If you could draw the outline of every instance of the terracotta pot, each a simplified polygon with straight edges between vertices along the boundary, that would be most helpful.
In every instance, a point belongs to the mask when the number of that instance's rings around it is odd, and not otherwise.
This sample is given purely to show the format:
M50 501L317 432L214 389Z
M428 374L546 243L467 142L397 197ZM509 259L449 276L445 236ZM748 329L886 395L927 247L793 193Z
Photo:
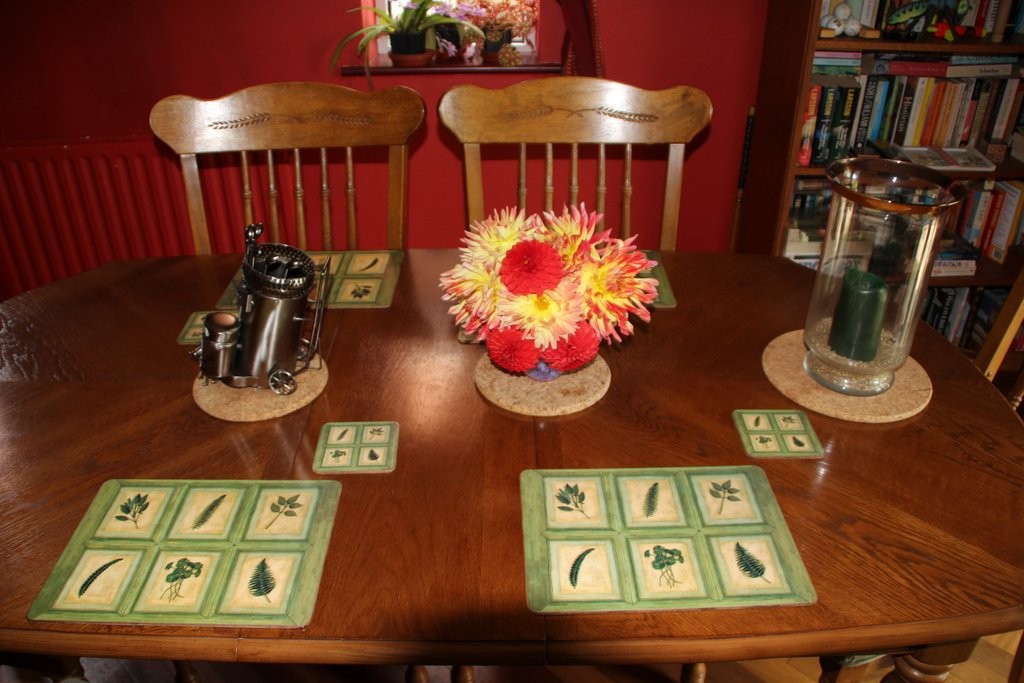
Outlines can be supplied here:
M430 64L435 54L432 50L416 54L406 54L396 53L392 51L388 54L394 67L422 67Z

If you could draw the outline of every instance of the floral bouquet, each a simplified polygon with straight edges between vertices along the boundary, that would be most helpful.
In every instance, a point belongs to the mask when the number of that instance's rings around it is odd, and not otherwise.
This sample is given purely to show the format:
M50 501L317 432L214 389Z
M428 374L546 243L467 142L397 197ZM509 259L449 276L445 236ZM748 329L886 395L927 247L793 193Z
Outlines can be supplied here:
M526 38L537 24L539 0L467 0L459 5L465 8L466 20L480 28L487 35L489 40L497 40L503 30L509 29L515 37Z
M583 205L565 208L560 216L546 211L542 217L507 208L471 225L463 242L460 263L440 276L444 300L454 302L449 311L467 334L484 341L491 360L503 370L544 379L581 368L596 357L601 341L619 341L633 331L630 314L649 322L648 305L657 297L657 280L639 274L657 264L634 246L635 236L625 240L610 237L610 231L595 232L602 215L588 212Z

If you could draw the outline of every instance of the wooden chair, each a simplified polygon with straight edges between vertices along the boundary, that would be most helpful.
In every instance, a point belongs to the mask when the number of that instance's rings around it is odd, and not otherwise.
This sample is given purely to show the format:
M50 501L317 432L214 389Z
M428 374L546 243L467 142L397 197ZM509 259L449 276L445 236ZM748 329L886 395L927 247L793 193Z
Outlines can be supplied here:
M1024 319L1024 268L1023 266L1014 283L1006 300L1000 309L990 329L976 358L975 362L989 380L994 380L1006 356L1012 342ZM1014 409L1018 408L1024 395L1024 369L1019 374L1014 384L1007 394L1009 400Z
M245 225L258 221L268 223L272 241L281 241L283 206L278 174L291 179L296 247L307 249L306 202L303 169L308 167L304 157L317 160L321 222L321 249L333 249L330 158L342 156L346 171L344 191L347 220L347 249L357 246L356 193L353 148L374 147L387 150L387 245L390 250L403 247L407 220L408 140L423 122L425 107L419 93L401 86L366 93L333 84L309 82L284 82L253 86L213 100L202 100L180 94L161 99L151 110L150 125L154 133L180 156L195 250L199 254L211 253L211 241L198 156L231 153L240 158L242 203ZM254 194L255 177L266 175L265 195ZM262 159L267 168L255 170Z
M584 200L596 211L604 214L607 191L607 146L621 146L623 155L620 191L620 233L624 238L631 234L631 203L633 192L633 145L667 145L668 152L662 204L660 249L675 250L679 217L685 146L711 121L712 105L706 93L688 85L653 91L598 78L562 76L529 80L501 89L492 90L470 85L458 85L447 91L440 101L440 119L463 145L468 216L470 222L484 218L485 210L481 146L495 144L519 145L517 206L527 209L527 145L542 145L544 149L543 210L553 210L555 187L555 148L568 151L568 204L579 203L580 149L584 145L596 152L596 176L594 200Z

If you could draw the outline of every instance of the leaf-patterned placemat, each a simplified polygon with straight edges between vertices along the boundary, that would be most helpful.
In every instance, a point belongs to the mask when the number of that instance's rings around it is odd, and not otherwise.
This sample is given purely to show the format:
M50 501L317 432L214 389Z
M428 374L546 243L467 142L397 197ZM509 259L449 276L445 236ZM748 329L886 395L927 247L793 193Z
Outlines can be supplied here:
M813 603L817 597L763 470L753 466L726 467L565 470L528 470L520 474L528 604L535 612L577 612L659 610Z
M322 474L352 473L361 472L389 472L395 469L397 457L398 435L398 422L382 421L380 422L327 422L321 428L313 461L313 471Z
M318 267L331 258L332 282L326 305L330 308L373 308L390 307L405 253L400 250L381 250L377 251L313 251L307 252ZM236 284L241 278L240 269L215 305L219 309L231 309L237 307Z
M823 453L821 444L806 414L798 410L735 410L732 414L733 420L748 455L755 458L820 458Z
M28 619L85 622L300 627L310 622L341 488L337 481L153 480L110 480L103 484L30 609Z

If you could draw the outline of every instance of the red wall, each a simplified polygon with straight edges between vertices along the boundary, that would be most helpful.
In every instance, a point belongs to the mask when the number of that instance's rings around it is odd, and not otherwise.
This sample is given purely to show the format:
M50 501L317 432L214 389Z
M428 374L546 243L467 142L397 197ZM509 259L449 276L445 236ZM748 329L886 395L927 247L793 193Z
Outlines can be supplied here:
M296 3L278 0L145 2L122 0L89 3L75 0L59 3L0 2L0 127L0 146L149 137L148 114L153 102L173 92L211 98L259 82L283 80L324 80L366 90L365 77L329 74L327 64L336 40L357 26L358 16L346 10L358 3L341 0L306 0ZM711 128L688 148L679 249L727 250L747 108L754 102L767 0L737 0L729 3L700 0L600 0L600 24L607 77L651 89L686 83L706 89L715 107ZM515 82L525 76L511 72L507 75L458 74L375 77L376 87L404 84L421 92L429 109L425 128L412 150L409 245L413 247L454 246L465 226L459 152L437 121L436 108L441 94L457 81L492 87ZM542 56L558 55L562 21L556 0L541 0L548 21L540 42ZM12 226L9 220L0 225L3 234L27 226Z

